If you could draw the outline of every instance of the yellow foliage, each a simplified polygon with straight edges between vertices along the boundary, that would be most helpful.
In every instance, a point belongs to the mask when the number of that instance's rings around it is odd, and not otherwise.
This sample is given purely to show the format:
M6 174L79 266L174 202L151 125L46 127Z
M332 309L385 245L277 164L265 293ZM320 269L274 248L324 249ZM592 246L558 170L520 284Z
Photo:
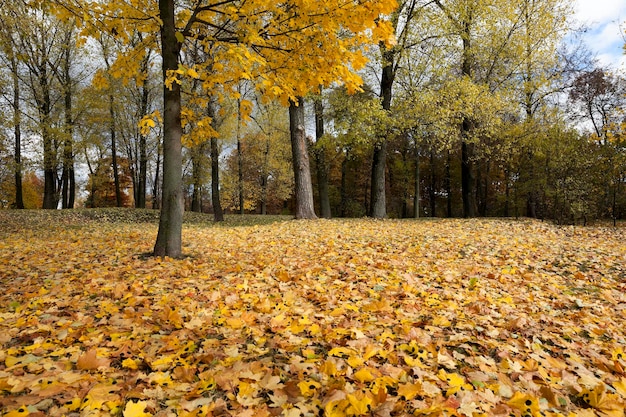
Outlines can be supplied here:
M6 286L0 296L0 368L1 414L18 417L37 412L31 402L52 404L45 414L56 417L73 412L89 415L147 416L172 414L194 416L228 413L242 415L301 414L340 416L381 415L481 415L502 414L623 416L626 387L623 371L624 318L619 306L626 303L620 279L623 268L624 228L564 228L537 221L491 220L402 221L342 220L302 223L284 220L270 225L188 225L187 258L168 260L139 256L150 249L157 224L103 220L91 214L0 210L0 279L20 284ZM454 326L433 326L437 316L455 317ZM481 276L480 288L468 289L467 276ZM500 280L498 274L512 264L519 271ZM366 308L383 297L389 308ZM113 211L121 220L138 212ZM459 261L458 247L473 254ZM397 242L421 244L419 252Z

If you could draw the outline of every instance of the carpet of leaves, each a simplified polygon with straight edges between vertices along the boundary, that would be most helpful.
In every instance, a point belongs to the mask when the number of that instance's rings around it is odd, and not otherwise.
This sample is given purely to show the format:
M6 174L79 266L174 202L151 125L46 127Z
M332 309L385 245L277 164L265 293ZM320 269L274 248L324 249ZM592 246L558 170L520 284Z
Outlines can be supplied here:
M10 215L0 214L0 349L0 414L7 416L362 416L441 415L454 416L623 416L626 400L626 228L562 227L530 220L458 220L387 221L362 220L282 221L267 225L225 226L192 223L184 228L184 259L157 259L143 255L150 251L156 234L156 224L107 221L99 218L28 225L12 223Z

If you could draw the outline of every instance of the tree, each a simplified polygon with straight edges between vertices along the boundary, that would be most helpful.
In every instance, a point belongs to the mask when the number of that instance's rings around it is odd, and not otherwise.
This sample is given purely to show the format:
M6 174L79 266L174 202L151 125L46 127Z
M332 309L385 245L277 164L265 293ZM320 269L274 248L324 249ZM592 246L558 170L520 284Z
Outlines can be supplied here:
M3 25L0 31L2 50L2 57L10 70L12 91L12 99L10 103L12 112L14 139L14 159L15 203L15 208L20 209L25 208L23 197L22 176L23 167L22 164L22 131L21 98L21 91L19 75L19 60L15 53L16 49L16 40L15 38L18 34L13 31L14 24L13 20L15 16L11 14L8 8L2 7L2 12L9 12L7 16L3 14L0 18L0 23Z
M382 108L388 112L392 109L393 85L400 65L402 54L405 53L415 45L410 39L411 27L420 7L419 0L405 0L400 2L397 7L391 15L390 23L400 41L393 45L381 42L379 46L381 56L380 60L382 68L380 79L380 95ZM371 203L370 216L377 218L386 218L386 196L385 192L386 186L385 174L387 162L388 132L378 139L374 145L371 186Z
M326 149L322 142L325 133L324 124L324 108L322 96L321 94L314 98L315 130L316 139L313 151L315 159L317 178L317 184L321 218L332 218L331 207L329 197L328 168L326 158Z
M296 219L316 219L314 208L313 194L308 153L308 144L305 130L304 101L300 96L295 99L291 101L289 107L290 134L292 153L292 161L294 168L294 177L295 187L294 191L296 202L296 210L295 215Z
M59 141L53 128L53 121L55 114L53 96L55 92L55 80L52 68L57 68L61 59L61 39L66 39L62 34L67 27L56 24L44 14L42 9L34 7L29 8L22 4L18 4L14 11L16 15L14 22L19 22L19 26L12 27L16 32L16 49L23 52L19 57L27 69L27 85L36 106L36 115L39 133L43 144L44 189L43 208L48 209L56 209L58 205L60 187L57 169L57 145Z
M243 204L245 211L263 214L271 213L276 214L281 213L286 203L293 194L293 170L291 166L291 147L289 136L287 132L288 126L283 124L281 131L266 132L249 126L246 133L241 137L241 160L236 152L232 151L225 161L225 169L222 182L224 203L227 208L238 211L240 206L239 197L239 167L241 162L241 178L246 192Z
M313 88L340 80L355 90L361 79L350 70L362 67L365 62L363 55L356 47L367 40L377 42L392 39L387 25L378 19L381 14L388 13L395 7L395 3L383 1L326 2L293 1L285 4L260 1L239 2L234 0L216 3L197 2L189 7L176 8L175 0L159 0L157 12L150 2L141 7L123 2L83 2L77 6L73 2L60 0L62 14L85 17L92 23L92 31L106 31L122 39L133 29L152 33L159 26L160 34L164 89L163 195L159 230L154 250L155 256L181 256L182 200L181 101L180 76L197 77L203 80L203 88L209 90L216 85L228 85L228 80L253 79L267 97L280 97L285 105L296 102ZM213 62L227 62L219 71L211 64L195 63L192 68L181 66L180 54L187 41L200 41L202 45L215 53ZM108 18L108 16L124 16L124 19Z

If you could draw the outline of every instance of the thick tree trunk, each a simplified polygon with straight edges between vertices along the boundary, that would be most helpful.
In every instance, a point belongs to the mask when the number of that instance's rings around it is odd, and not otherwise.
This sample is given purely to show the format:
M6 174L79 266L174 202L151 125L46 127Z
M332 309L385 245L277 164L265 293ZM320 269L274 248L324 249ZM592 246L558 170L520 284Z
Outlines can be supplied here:
M385 176L387 153L387 143L386 139L382 139L380 143L377 143L374 147L371 181L371 203L370 216L374 218L382 218L386 217L386 198L385 189L386 181Z
M17 61L15 57L11 57L11 66L13 81L13 112L14 134L15 143L14 148L15 176L15 208L20 209L24 209L22 178L21 144L21 124L20 101L20 85L18 75Z
M386 182L385 178L387 155L387 137L379 138L379 142L375 144L374 149L371 179L371 203L370 216L376 218L382 218L386 217L386 201L385 188ZM382 70L381 83L381 90L382 108L387 111L390 111L392 98L392 88L395 77L395 72L393 66L395 55L395 51L391 49L381 46L383 50L382 55L384 66Z
M317 218L314 209L313 193L309 162L308 149L305 132L305 123L303 99L298 97L297 102L290 102L289 110L290 128L290 132L295 184L295 198L296 204L295 217L298 219L313 219Z
M318 146L315 152L315 156L317 172L317 180L320 208L320 213L322 218L332 218L329 194L329 187L328 170L325 151L323 147ZM316 134L316 141L318 145L322 139L324 132L324 127L323 104L321 99L316 99L314 103Z
M463 140L462 145L462 167L461 165L462 185L463 217L468 218L475 217L476 213L475 184L475 177L473 169L473 164L471 158L471 150L472 146ZM463 123L465 126L466 122Z
M470 121L465 117L461 125L462 154L461 159L461 181L463 209L464 218L475 217L476 212L475 185L475 179L471 157L473 146L468 143L470 131L472 127ZM464 17L463 26L463 30L461 34L463 46L463 56L461 66L462 75L467 77L473 79L472 69L473 57L471 47L471 36L472 18L471 14Z
M164 80L163 91L164 112L163 117L164 132L163 145L163 174L162 201L158 233L154 249L154 256L166 256L177 258L182 255L182 225L184 209L182 174L182 155L181 98L180 85L174 82L169 89L165 84L169 71L174 71L178 68L179 60L180 45L176 37L174 0L159 0L160 17L162 21L161 34L163 80Z
M69 58L69 54L66 57L63 79L65 84L64 101L66 140L64 140L63 155L62 193L62 209L70 209L74 207L75 199L75 174L74 165L73 142L73 131L74 133L72 114L72 97Z

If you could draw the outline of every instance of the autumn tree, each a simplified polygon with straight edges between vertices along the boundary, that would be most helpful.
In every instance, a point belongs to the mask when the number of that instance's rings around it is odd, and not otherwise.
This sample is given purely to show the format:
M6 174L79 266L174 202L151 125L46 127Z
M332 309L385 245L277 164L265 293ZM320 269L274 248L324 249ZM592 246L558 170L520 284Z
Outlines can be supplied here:
M2 48L2 53L1 58L10 72L12 94L9 100L11 106L14 140L14 153L13 164L4 166L14 166L15 208L20 209L25 208L23 196L22 177L23 172L22 157L22 119L21 98L20 63L16 51L16 37L18 34L12 29L16 27L14 20L16 17L9 8L2 7L2 14L0 17L0 22L3 26L0 29L0 45Z
M244 211L262 214L272 213L276 214L281 212L287 200L292 196L293 188L290 142L285 125L285 129L281 132L276 132L269 135L259 130L247 133L241 138L241 159L236 152L232 152L225 160L225 169L223 177L223 199L226 208L239 212L239 191L240 172L246 192L244 198L243 205Z
M183 203L182 199L181 96L180 78L187 76L203 79L203 88L208 90L229 80L253 79L268 98L280 98L286 106L291 101L293 109L298 99L319 86L342 80L352 89L358 88L361 79L350 70L362 67L365 62L362 52L355 47L366 42L390 41L391 37L387 25L379 19L380 15L392 11L396 3L379 1L335 3L296 1L285 4L260 1L243 2L231 1L215 3L201 1L178 9L175 0L159 0L158 5L149 1L142 8L125 2L60 1L62 13L88 18L92 33L105 31L121 39L128 39L129 32L140 31L153 35L160 33L163 80L163 123L164 127L163 194L160 225L154 251L155 255L180 257ZM180 54L187 44L197 40L214 52L214 62L223 63L220 69L199 62L190 68L181 65ZM124 15L124 19L110 18Z
M25 83L36 108L36 118L38 133L41 137L43 148L44 191L43 208L56 209L60 198L60 183L57 170L58 158L57 154L59 141L58 133L54 128L54 122L59 113L55 106L55 95L58 90L53 68L58 68L63 58L63 47L62 42L65 38L64 32L70 29L66 26L54 21L44 13L43 9L18 3L13 9L14 15L12 31L15 30L15 48L22 52L19 57L27 72Z

